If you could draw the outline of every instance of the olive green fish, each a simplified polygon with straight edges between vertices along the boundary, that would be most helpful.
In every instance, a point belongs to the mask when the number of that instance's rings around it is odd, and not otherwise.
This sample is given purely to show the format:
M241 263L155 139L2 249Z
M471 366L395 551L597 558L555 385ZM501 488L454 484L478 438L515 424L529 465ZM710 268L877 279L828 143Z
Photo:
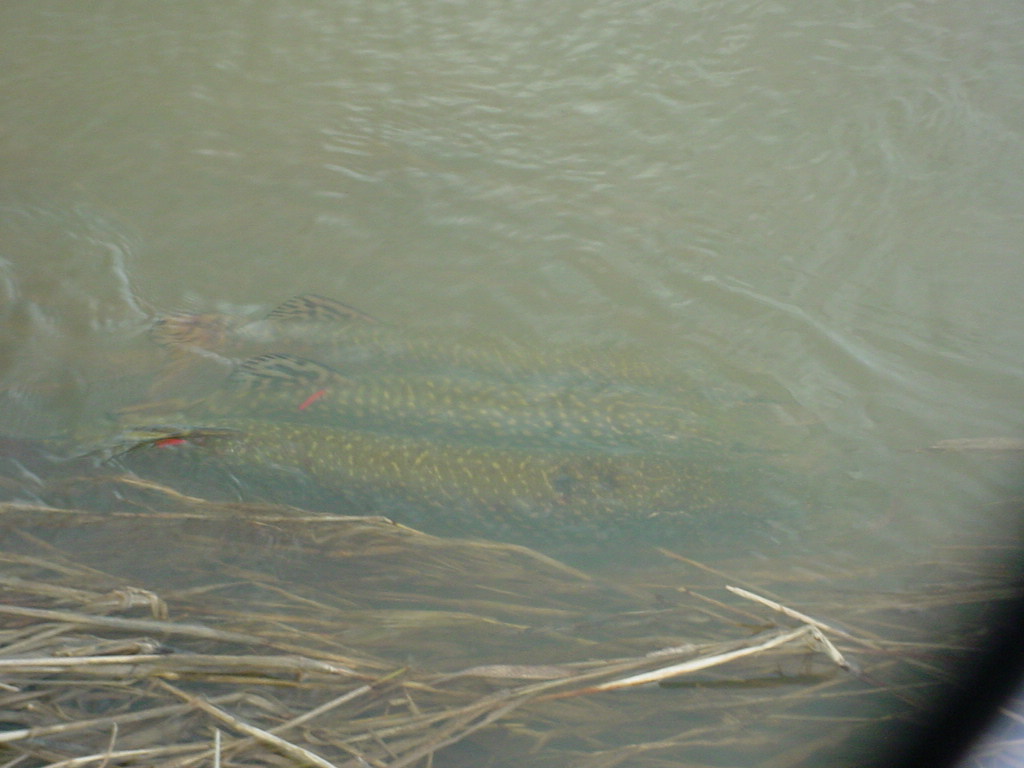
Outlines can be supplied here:
M191 413L200 418L206 414L329 424L410 436L425 436L445 440L466 440L498 445L526 445L537 447L627 449L650 450L713 448L717 444L704 432L696 414L681 408L649 402L641 398L618 393L592 392L576 387L529 387L466 378L381 375L370 377L346 377L326 366L288 354L267 354L244 361L230 377L229 386L200 403Z
M167 316L158 321L151 332L154 339L168 348L212 352L230 357L251 356L259 352L285 351L314 358L348 371L359 367L372 372L428 373L451 375L491 376L520 382L530 377L600 381L627 387L655 382L677 388L679 384L644 360L625 353L587 349L571 352L547 353L505 340L489 337L462 344L420 332L388 326L341 302L315 295L301 295L285 302L260 321L215 314L188 314Z
M256 470L284 477L302 476L322 488L331 489L352 511L384 514L434 532L490 535L513 540L546 540L584 535L597 539L623 531L642 530L654 536L686 533L686 526L703 515L725 515L745 508L744 493L765 476L755 466L726 465L707 457L688 459L640 455L617 456L555 451L543 452L452 444L310 425L269 423L255 420L227 420L189 429L172 426L138 427L126 430L117 443L129 454L154 447L215 459L233 471Z
M296 334L287 332L308 333L317 326L328 325L338 328L361 324L375 325L379 322L373 317L339 301L312 294L304 294L288 300L277 307L262 321L216 313L187 313L170 315L157 319L149 335L158 343L171 348L190 347L212 351L218 351L246 341L269 341L278 336L288 337Z

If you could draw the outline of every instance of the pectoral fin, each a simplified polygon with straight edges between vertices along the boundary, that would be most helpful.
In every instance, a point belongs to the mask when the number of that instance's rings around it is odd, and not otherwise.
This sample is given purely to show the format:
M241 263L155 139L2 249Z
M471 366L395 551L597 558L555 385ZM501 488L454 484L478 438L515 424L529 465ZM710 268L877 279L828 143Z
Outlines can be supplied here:
M190 444L202 445L209 440L233 437L242 433L237 429L219 427L197 427L173 425L145 425L127 427L113 439L83 452L74 455L79 456L101 456L106 462L143 448Z

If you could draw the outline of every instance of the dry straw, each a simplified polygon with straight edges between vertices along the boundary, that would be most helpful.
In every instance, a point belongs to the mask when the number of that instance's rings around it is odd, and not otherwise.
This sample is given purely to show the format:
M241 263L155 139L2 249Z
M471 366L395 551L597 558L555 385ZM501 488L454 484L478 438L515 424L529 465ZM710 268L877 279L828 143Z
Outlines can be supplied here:
M699 765L721 760L782 767L828 760L886 728L904 728L946 679L947 662L964 652L957 642L931 643L925 633L896 627L908 595L848 594L842 598L804 562L789 571L779 562L774 574L745 570L743 579L666 552L661 580L638 583L598 578L521 547L437 538L375 518L316 515L292 508L215 503L125 476L110 481L132 491L112 514L28 504L0 504L6 535L0 558L0 756L3 766L188 768L209 765L311 766L345 768L459 765L568 765L582 767ZM123 569L74 551L83 536L97 552L135 545L146 559L172 543L146 583L130 582ZM929 595L933 611L994 603L1009 595L993 581ZM804 603L798 608L753 583L788 589Z

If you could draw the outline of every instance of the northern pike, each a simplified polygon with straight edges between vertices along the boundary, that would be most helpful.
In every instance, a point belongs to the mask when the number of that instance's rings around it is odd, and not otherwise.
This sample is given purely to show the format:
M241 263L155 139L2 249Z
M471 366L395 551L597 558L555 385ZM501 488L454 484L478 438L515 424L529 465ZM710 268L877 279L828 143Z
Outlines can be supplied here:
M707 456L687 458L634 454L619 456L561 451L542 452L429 441L311 425L287 424L235 419L196 427L150 426L127 429L118 442L123 454L159 448L219 461L234 473L252 470L284 477L301 476L319 487L332 490L350 511L383 514L432 532L489 535L512 540L574 538L582 534L597 540L619 532L639 530L654 537L686 533L688 525L706 515L727 515L751 509L747 495L765 476L765 469L753 465L723 462Z
M284 302L262 319L254 320L213 313L172 315L158 320L151 334L157 342L171 349L220 354L229 357L246 357L261 352L285 351L315 358L345 371L360 369L373 372L485 375L518 381L536 377L600 381L626 386L655 382L679 389L663 370L655 369L645 360L621 353L587 349L564 353L545 353L504 339L488 338L465 344L383 324L363 312L335 300L315 295L301 295Z
M718 447L696 415L691 411L617 393L593 392L575 387L531 387L465 378L381 375L370 377L347 377L325 365L288 354L267 354L243 362L230 377L228 386L199 403L195 415L209 414L334 425L408 436L423 436L444 440L470 440L495 445L526 445L544 447L662 450Z

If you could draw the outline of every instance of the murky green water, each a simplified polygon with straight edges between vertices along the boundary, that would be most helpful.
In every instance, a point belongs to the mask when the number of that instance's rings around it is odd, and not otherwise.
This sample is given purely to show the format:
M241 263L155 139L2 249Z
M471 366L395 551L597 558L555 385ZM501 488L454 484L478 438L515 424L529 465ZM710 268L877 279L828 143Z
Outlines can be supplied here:
M803 514L756 536L737 530L733 548L761 559L801 555L885 569L899 559L923 561L964 535L996 539L1010 535L1003 503L1019 494L1019 454L987 451L923 452L942 438L1024 437L1020 405L1024 332L1020 309L1024 236L1024 20L1016 3L704 2L363 2L79 3L37 0L0 6L0 433L44 438L92 429L105 413L149 397L167 354L147 337L154 319L172 312L215 312L259 316L288 297L312 291L348 302L398 328L470 345L490 336L550 360L580 352L644 360L700 395L707 419L778 453L765 459L813 488ZM168 382L160 396L201 391L227 372L214 359Z

